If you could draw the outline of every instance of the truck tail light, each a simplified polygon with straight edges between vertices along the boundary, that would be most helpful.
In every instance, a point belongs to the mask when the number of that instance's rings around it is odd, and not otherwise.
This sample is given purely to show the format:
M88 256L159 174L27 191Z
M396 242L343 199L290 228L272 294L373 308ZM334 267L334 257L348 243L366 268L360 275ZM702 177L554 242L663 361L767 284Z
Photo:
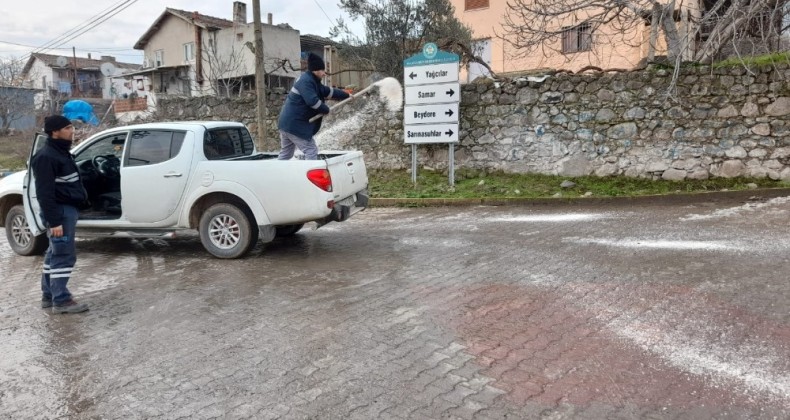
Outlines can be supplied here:
M330 174L327 169L315 169L307 172L307 176L308 180L321 189L328 192L332 192L332 183Z

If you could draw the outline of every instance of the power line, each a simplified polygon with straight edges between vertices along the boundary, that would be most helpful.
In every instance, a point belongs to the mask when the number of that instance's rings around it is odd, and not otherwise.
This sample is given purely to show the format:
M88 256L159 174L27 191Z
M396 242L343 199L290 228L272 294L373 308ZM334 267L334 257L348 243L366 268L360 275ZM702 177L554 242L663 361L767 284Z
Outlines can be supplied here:
M331 17L329 17L329 16L318 1L319 0L313 0L314 2L319 8L331 23L333 21Z
M84 21L75 27L67 31L33 51L33 53L38 52L42 52L48 49L51 49L61 45L54 45L67 38L76 32L95 23L99 19L103 18L125 4L129 3L132 0L122 0L117 3L100 12ZM67 41L74 38L70 38L64 42Z
M90 47L76 46L76 50L93 51L140 51L133 48L107 47ZM16 43L13 42L0 40L0 44L6 44L24 47L29 48L40 48L36 46ZM71 50L71 47L66 47L62 48L48 48L54 50Z
M139 0L121 0L123 1L92 17L87 21L70 30L53 40L36 49L22 58L25 60L33 54L38 52L42 52L53 49L56 49L108 20L138 1Z
M100 25L115 16L119 13L132 5L139 0L132 0L118 10L99 21L82 31L57 45L59 46L63 45L68 42L76 38L90 30Z

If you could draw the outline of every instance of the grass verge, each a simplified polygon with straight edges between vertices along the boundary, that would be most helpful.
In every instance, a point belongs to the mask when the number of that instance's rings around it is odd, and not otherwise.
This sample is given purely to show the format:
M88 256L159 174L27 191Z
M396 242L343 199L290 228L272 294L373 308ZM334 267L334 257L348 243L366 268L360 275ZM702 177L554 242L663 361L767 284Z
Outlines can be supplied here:
M790 187L789 183L764 178L756 179L747 178L691 180L677 182L623 177L578 177L574 178L534 174L512 174L501 172L488 173L480 171L458 171L456 175L455 186L450 188L447 175L439 172L419 171L416 184L412 183L411 174L406 171L372 170L369 175L371 197L376 198L544 198L560 196L570 198L588 195L603 197L628 197L716 191L732 191L762 188ZM563 181L572 181L575 185L571 187L561 187Z
M776 53L768 54L757 56L733 57L713 64L714 68L731 67L743 65L748 67L755 66L772 65L780 63L790 63L790 53L786 52L778 52Z

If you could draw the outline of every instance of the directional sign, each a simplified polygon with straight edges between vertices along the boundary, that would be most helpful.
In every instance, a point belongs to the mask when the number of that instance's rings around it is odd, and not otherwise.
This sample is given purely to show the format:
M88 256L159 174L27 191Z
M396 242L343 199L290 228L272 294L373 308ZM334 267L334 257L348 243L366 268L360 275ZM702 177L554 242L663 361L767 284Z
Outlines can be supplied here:
M445 63L430 65L404 68L404 80L406 86L429 84L436 84L452 82L457 82L459 79L459 67L458 62Z
M460 58L457 54L441 51L434 43L425 43L422 53L404 60L405 101L404 114L404 136L406 144L451 143L457 143L459 139L459 103L460 99L459 68ZM413 148L413 160L415 154Z
M459 103L450 103L448 104L418 105L406 105L404 108L404 123L407 125L414 124L437 123L449 122L450 123L457 123L459 116Z
M405 104L426 104L439 103L458 102L460 98L460 83L453 84L433 85L421 85L409 86L405 88Z
M436 143L458 143L458 123L449 123L445 124L428 124L404 126L405 144Z

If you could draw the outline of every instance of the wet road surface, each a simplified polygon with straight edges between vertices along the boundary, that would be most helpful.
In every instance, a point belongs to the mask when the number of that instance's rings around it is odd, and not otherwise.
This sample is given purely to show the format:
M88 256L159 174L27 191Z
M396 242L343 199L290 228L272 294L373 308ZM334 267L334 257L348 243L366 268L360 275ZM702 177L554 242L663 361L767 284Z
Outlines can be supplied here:
M749 202L729 201L689 204L370 209L341 224L332 224L259 246L245 259L228 261L211 258L192 235L172 240L86 239L78 242L79 260L70 289L92 309L80 315L53 315L38 307L41 258L13 255L3 235L0 241L0 418L327 418L350 419L395 418L540 418L627 419L790 418L790 197Z

